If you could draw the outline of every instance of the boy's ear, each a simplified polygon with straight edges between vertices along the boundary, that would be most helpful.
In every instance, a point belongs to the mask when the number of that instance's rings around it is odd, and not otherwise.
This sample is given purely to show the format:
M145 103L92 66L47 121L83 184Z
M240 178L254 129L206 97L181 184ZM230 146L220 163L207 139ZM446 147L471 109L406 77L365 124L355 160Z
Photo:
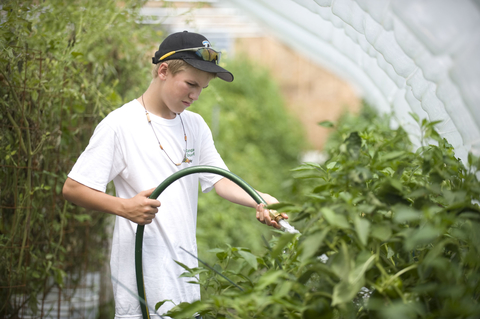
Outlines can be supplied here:
M158 76L161 80L165 80L168 70L168 65L167 63L163 63L159 66L158 71Z

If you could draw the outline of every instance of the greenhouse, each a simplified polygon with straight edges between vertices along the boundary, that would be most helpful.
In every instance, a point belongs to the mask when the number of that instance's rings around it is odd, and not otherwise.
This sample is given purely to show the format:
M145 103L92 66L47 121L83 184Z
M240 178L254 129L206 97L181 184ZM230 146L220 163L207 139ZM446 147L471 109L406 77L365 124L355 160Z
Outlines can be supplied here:
M0 318L121 318L122 305L113 298L120 290L135 301L137 318L479 318L480 314L480 130L480 3L475 0L311 0L105 1L6 1L0 4L0 95ZM166 201L166 191L179 180L206 173L222 175L244 189L255 203L270 203L265 211L282 226L277 230L258 222L254 209L225 201L219 190L199 194L193 218L196 251L185 249L179 240L182 261L171 259L176 271L158 265L153 276L145 273L145 256L150 250L149 224L130 222L136 253L119 265L135 265L135 283L114 277L109 261L119 217L70 202L64 187L76 162L91 140L97 126L114 111L134 100L143 105L151 125L146 105L141 99L156 80L152 75L152 58L167 35L186 30L205 35L223 58L209 61L235 74L232 83L213 78L188 113L200 113L228 170L188 163L198 150L190 146L192 125L181 123L185 137L184 160L176 164L157 138L162 154L178 167L170 177L156 181L157 188L148 199ZM175 277L198 290L202 298L156 297L151 288L157 278ZM110 180L104 192L111 197L122 196L122 190ZM275 204L266 200L267 193L279 199Z

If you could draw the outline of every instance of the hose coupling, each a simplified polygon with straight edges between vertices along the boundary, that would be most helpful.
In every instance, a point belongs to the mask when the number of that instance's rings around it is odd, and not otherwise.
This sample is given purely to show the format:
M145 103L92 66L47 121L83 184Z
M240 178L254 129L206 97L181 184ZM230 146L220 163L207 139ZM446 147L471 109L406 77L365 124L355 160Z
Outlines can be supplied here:
M269 214L271 218L275 220L277 223L281 220L283 220L283 219L282 215L275 210L269 210Z

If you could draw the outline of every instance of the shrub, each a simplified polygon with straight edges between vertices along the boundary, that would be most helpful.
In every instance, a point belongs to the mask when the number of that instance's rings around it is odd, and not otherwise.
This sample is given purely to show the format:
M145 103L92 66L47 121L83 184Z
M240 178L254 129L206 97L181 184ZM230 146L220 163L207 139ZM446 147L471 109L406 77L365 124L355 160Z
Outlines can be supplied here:
M200 99L194 103L191 110L200 113L209 125L214 136L215 145L231 172L239 176L259 191L267 193L281 200L290 196L289 169L299 163L299 155L306 146L302 129L297 120L286 109L277 84L267 70L256 67L249 60L235 59L227 61L226 68L234 74L235 80L229 83L216 79L211 82L208 88L203 91ZM201 255L209 248L228 244L246 246L257 252L262 252L262 244L257 242L261 235L269 236L270 232L265 226L257 221L254 209L232 204L213 193L199 195L197 238Z
M479 205L480 185L477 176L480 166L480 160L470 155L468 167L455 157L453 148L437 134L432 123L425 121L419 123L423 131L424 141L433 141L436 145L425 145L413 152L407 134L401 127L393 130L388 127L389 119L376 115L367 109L357 118L346 116L338 124L330 139L328 146L329 159L325 164L305 163L293 170L293 174L305 197L301 204L284 203L274 206L294 216L291 222L301 230L301 235L283 234L279 233L270 241L263 255L254 255L246 248L230 247L211 251L218 261L210 268L203 265L197 269L186 269L184 276L189 276L203 287L204 296L202 301L179 305L170 312L173 317L182 318L197 312L208 318L478 318L480 314L478 299L480 292L480 264ZM227 277L239 287L223 279L218 273ZM232 261L237 267L231 268Z
M102 270L108 253L108 234L106 230L112 221L111 216L90 212L65 202L61 193L63 183L74 162L88 142L95 126L109 111L138 94L138 87L148 73L140 62L145 53L145 44L152 32L137 23L138 10L143 1L131 0L123 1L123 8L112 1L94 1L90 0L68 1L54 0L38 1L34 0L16 1L6 0L0 7L0 189L0 318L13 318L28 308L27 314L45 315L47 306L43 301L51 289L61 289L68 284L74 289L85 272ZM131 45L132 37L139 45Z

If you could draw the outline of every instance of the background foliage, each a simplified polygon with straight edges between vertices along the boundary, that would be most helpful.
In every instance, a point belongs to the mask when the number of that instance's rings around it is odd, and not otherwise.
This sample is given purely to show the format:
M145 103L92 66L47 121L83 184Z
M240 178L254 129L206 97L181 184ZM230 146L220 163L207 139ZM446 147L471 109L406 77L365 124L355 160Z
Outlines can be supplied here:
M270 194L280 200L290 195L292 186L288 179L290 168L299 164L299 158L306 145L302 129L297 119L286 111L279 88L268 72L246 60L233 59L225 66L235 75L235 79L231 84L216 78L202 94L201 99L194 104L191 110L201 113L213 131L216 147L230 170L258 190ZM229 244L249 247L255 251L261 251L261 236L271 237L270 229L256 220L254 209L231 204L213 193L199 195L199 203L197 235L200 255L208 249Z
M176 318L183 318L197 311L207 318L478 318L480 314L480 259L479 212L480 184L477 178L480 168L480 159L470 156L467 168L454 155L452 146L440 138L434 128L435 123L421 122L425 144L413 153L407 134L401 127L393 131L388 125L390 119L378 116L367 108L358 119L348 114L341 120L332 135L328 146L329 160L324 164L306 163L294 169L293 174L305 198L296 204L284 203L274 206L295 216L292 222L303 235L281 234L272 239L262 254L255 254L246 248L230 246L209 251L217 259L213 267L186 268L184 275L201 284L204 300L189 304L178 305L170 314ZM230 279L234 285L222 278L219 273Z
M26 304L38 318L47 312L41 301L53 288L78 285L85 272L103 270L108 250L108 238L107 227L110 223L109 216L86 211L65 202L61 194L61 188L68 172L86 144L96 124L109 111L138 94L138 86L147 82L145 63L141 63L145 53L145 46L157 33L138 24L137 9L144 1L126 0L121 8L113 1L78 0L74 1L47 0L43 1L2 1L0 13L0 126L2 132L0 138L0 318L15 317ZM138 45L130 45L133 39Z

